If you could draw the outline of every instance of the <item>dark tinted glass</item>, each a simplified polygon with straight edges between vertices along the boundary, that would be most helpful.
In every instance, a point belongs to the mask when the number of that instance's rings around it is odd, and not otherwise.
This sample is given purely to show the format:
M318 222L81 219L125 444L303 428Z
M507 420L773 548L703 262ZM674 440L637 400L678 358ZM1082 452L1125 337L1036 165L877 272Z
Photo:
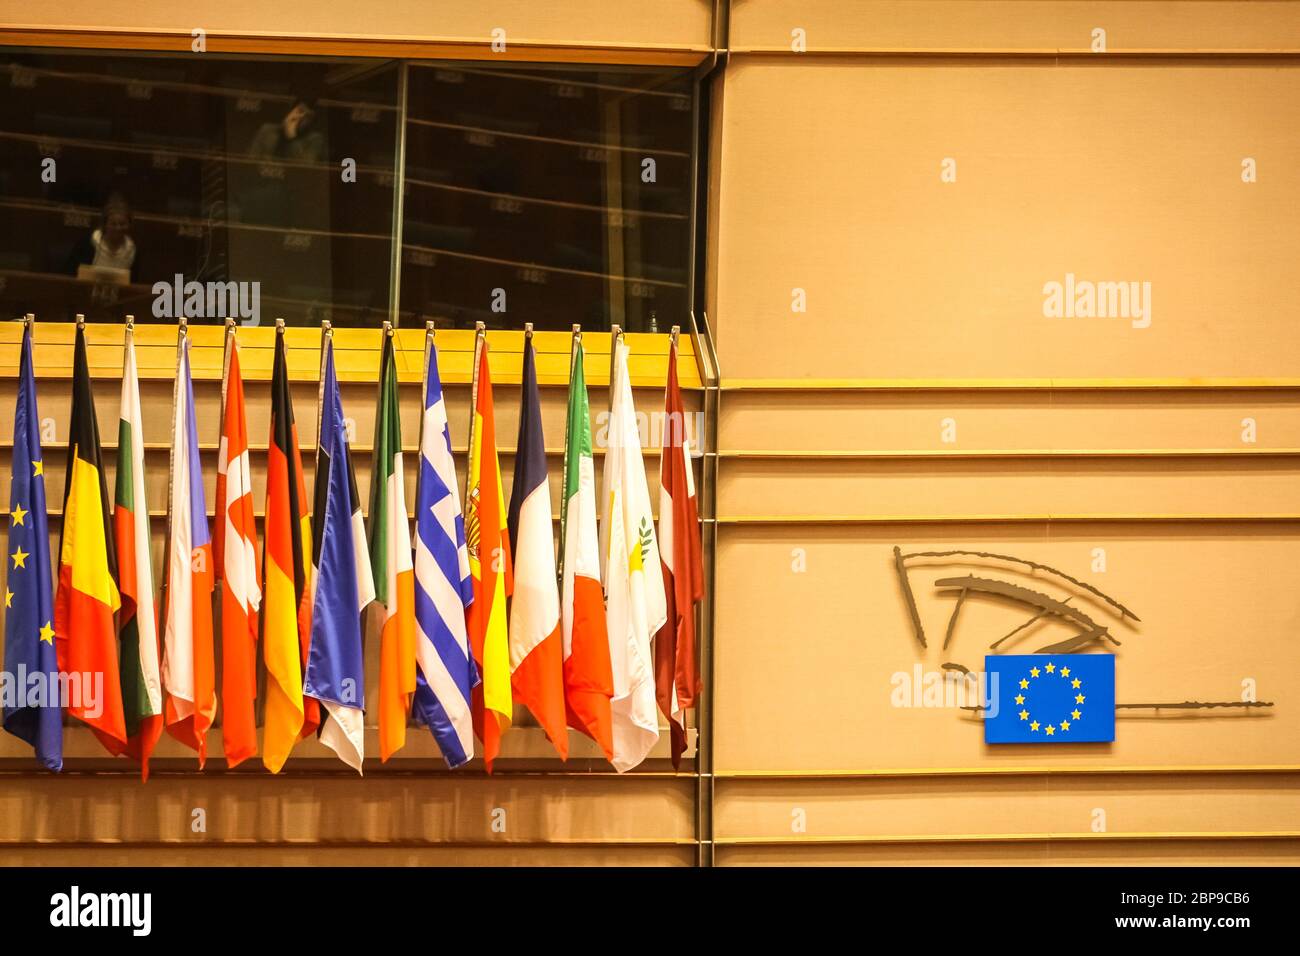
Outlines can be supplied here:
M417 323L428 317L467 328L480 319L495 327L567 328L571 323L653 332L683 322L688 303L691 178L692 85L686 71L657 69L564 68L517 64L403 64L398 61L80 53L41 50L0 52L0 315L64 320L83 312L91 321L160 320L221 321L227 314L263 324L281 316L290 324L376 325L392 313L391 290L401 288L399 323ZM403 242L400 263L392 252L399 207ZM404 198L396 189L404 133Z
M9 317L31 311L43 319L64 320L79 312L92 320L118 321L128 312L142 321L174 319L178 306L195 321L220 321L228 314L267 324L280 315L291 324L314 324L327 317L341 325L377 325L389 312L400 67L393 61L310 61L282 58L232 58L213 55L104 55L6 51L0 54L0 259L0 313Z
M632 331L664 331L682 321L688 306L691 169L692 89L687 72L670 70L582 69L513 65L410 64L408 76L400 303L403 324L429 317L465 328L482 319L491 327L519 328L529 320L540 329L567 329L574 321L597 330L615 322Z

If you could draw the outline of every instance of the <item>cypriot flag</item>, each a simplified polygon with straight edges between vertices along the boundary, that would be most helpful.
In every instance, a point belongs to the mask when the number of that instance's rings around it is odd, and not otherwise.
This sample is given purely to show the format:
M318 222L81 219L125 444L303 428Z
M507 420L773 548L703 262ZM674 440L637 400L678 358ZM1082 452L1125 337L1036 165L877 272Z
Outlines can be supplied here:
M666 597L627 364L629 347L616 337L612 379L610 386L611 406L602 486L601 561L613 678L613 766L621 773L642 763L659 738L651 638L667 619Z

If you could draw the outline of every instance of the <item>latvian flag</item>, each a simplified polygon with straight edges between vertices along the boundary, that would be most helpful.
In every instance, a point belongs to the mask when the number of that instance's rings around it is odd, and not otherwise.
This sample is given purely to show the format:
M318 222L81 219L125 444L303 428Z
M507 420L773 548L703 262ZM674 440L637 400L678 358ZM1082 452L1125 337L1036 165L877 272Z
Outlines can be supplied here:
M677 369L677 343L670 349L662 445L658 540L667 602L667 620L655 637L656 690L659 706L670 722L672 762L677 769L686 746L685 711L693 706L699 689L695 634L695 604L704 594L700 536L689 442L686 434L685 417Z

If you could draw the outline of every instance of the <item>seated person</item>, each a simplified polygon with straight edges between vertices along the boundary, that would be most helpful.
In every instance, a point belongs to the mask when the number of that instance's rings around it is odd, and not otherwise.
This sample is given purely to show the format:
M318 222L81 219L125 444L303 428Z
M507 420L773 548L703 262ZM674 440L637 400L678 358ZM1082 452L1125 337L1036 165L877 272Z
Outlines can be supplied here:
M107 201L102 211L99 227L83 238L74 246L69 261L69 271L75 276L82 265L121 270L129 275L131 283L138 282L138 264L137 247L130 235L131 223L131 212L128 204L120 194L113 194Z

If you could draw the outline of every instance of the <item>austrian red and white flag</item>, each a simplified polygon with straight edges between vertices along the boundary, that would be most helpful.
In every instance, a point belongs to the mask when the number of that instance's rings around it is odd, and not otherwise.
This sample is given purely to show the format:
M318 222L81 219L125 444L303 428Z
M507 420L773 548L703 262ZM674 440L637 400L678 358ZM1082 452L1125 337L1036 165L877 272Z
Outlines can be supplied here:
M258 620L261 592L256 557L256 537L244 393L237 342L233 330L229 331L216 491L216 514L213 545L215 571L222 584L222 728L223 750L231 768L257 754L257 735L255 715Z

